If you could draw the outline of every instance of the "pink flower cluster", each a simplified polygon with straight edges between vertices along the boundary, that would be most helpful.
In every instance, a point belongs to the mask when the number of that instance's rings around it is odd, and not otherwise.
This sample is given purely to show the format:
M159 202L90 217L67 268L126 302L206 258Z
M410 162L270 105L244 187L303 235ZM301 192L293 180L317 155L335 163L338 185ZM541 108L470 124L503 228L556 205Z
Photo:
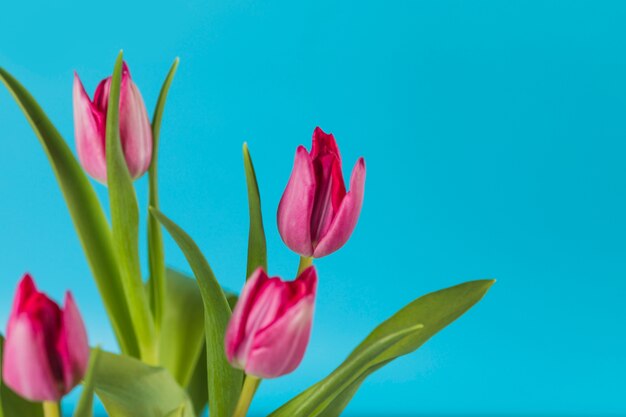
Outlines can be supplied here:
M35 401L57 401L79 383L86 370L89 354L88 341L84 324L71 294L67 292L63 309L37 289L30 276L26 275L19 284L7 328L2 370L4 382L23 397ZM320 258L335 252L347 242L357 223L363 201L366 169L363 158L359 158L352 171L348 191L344 182L341 157L334 135L324 133L319 127L314 130L310 153L303 145L297 148L292 173L278 207L277 220L280 235L287 246L304 258ZM302 271L294 281L285 281L278 277L269 277L261 267L254 272L245 285L226 331L225 349L229 363L251 375L262 378L273 378L292 372L302 360L310 337L317 287L317 272L313 265ZM97 86L92 102L76 74L73 90L75 137L79 159L85 171L98 181L106 184L107 174L105 133L111 76L105 79ZM125 62L122 73L119 108L121 144L129 172L134 180L143 175L151 165L153 143L150 123L141 94L132 79Z

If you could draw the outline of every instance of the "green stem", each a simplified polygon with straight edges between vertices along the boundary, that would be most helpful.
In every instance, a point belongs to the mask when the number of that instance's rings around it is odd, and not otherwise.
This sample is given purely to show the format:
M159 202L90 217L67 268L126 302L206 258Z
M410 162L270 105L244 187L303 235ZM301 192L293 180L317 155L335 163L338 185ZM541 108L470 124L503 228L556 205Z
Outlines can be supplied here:
M43 408L44 416L47 417L61 417L61 409L60 402L48 401L44 402L43 403Z
M253 398L256 391L262 380L246 374L243 387L236 407L232 417L245 417L247 413Z
M302 256L304 257L300 257L300 262L298 267L297 276L299 276L302 272L313 264L313 258L311 257L306 257Z

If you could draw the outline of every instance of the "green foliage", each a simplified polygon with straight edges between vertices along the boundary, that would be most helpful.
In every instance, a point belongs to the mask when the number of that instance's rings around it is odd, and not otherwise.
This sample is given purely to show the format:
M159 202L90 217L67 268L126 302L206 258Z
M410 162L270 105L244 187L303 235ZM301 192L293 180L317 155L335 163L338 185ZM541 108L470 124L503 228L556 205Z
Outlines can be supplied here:
M230 417L236 405L242 385L243 376L242 372L231 367L226 358L224 348L225 331L231 314L231 310L224 292L218 283L208 263L195 243L181 228L156 209L151 208L150 212L167 230L174 239L184 254L197 280L204 303L205 317L205 330L207 353L208 386L209 408L211 417Z
M95 373L98 365L98 361L101 351L98 347L91 350L88 368L83 383L83 389L80 398L73 415L75 417L93 417L93 406L94 384Z
M0 79L8 89L22 110L40 142L49 160L61 189L88 261L120 347L124 353L135 356L139 354L128 307L112 241L111 231L92 185L66 143L44 112L27 90L4 69L0 68Z
M211 417L231 417L240 395L244 374L227 363L224 350L225 331L237 298L221 288L204 256L189 235L158 210L157 160L160 128L168 92L178 65L176 59L163 84L153 118L153 158L149 172L149 191L148 246L150 278L145 292L140 266L138 244L139 211L133 183L123 154L119 133L119 106L122 60L120 52L112 76L106 127L107 166L112 232L91 184L66 143L27 90L7 72L0 68L0 79L9 90L26 116L47 155L59 183L124 356L93 349L82 395L73 417L93 417L93 394L98 394L110 417L196 417L208 402ZM393 360L416 350L431 337L465 313L485 295L494 281L483 280L469 282L423 296L409 304L375 329L336 370L272 413L270 417L336 417L340 415L367 377ZM261 211L261 201L256 175L248 147L243 144L243 155L248 197L250 219L246 278L258 267L267 268L267 251ZM0 379L0 417L43 417L41 404L26 401L11 391ZM183 252L195 276L194 280L165 267L161 226L165 227ZM3 341L0 335L0 375ZM301 267L310 264L311 259L302 259ZM142 362L130 356L141 357Z
M266 241L263 224L261 208L261 201L255 172L251 157L246 143L244 143L243 148L244 167L247 185L249 209L249 228L248 251L246 278L250 277L253 272L259 267L263 267L266 272L268 267L267 262L267 256Z
M271 414L271 417L327 417L338 416L356 392L365 378L370 374L394 359L417 349L431 337L463 314L483 297L494 281L487 280L469 282L423 296L409 304L375 329L350 355L334 372L293 399ZM405 331L420 325L424 327L399 338L394 337ZM390 342L386 345L383 341Z
M191 403L184 389L179 386L169 372L163 368L149 366L136 359L101 351L98 358L93 378L94 389L110 417L163 417L171 414L184 417L195 417ZM175 414L180 410L184 407L182 414Z
M148 216L147 230L148 240L149 267L150 272L149 287L150 304L157 332L160 330L163 318L165 298L166 276L165 260L161 228L159 223L152 216ZM167 96L179 63L178 57L172 65L168 74L162 86L156 106L152 122L152 136L153 142L152 159L148 173L149 181L149 206L159 209L158 184L158 154L160 129Z
M130 315L139 346L141 358L148 363L156 363L156 343L154 324L151 315L147 298L144 291L140 266L138 246L138 233L139 219L137 202L133 184L122 149L119 128L119 103L123 56L121 51L116 61L111 81L106 123L106 154L107 176L113 238L113 242L122 275L122 283L130 311Z
M176 271L169 269L167 271L166 302L159 344L160 364L170 371L175 380L183 387L187 387L191 379L194 370L199 360L204 364L205 360L201 356L205 342L204 325L204 308L197 282Z
M196 415L207 405L208 397L207 372L207 353L205 344L204 321L204 308L201 294L196 280L180 272L167 268L166 295L163 324L159 340L160 364L167 369L181 386L186 388ZM224 291L228 302L232 309L237 299L236 294Z

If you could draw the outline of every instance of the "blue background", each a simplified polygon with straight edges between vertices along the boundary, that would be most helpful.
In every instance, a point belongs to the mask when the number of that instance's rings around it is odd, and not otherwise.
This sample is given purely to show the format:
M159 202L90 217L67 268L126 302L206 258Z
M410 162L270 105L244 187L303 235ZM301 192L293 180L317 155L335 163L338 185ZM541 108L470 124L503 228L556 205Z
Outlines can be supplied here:
M180 55L181 63L165 113L160 161L162 208L197 240L223 284L236 290L242 286L247 234L247 206L241 159L241 142L249 141L261 187L272 273L291 277L298 258L283 245L275 227L275 213L298 143L308 146L315 125L334 133L341 147L346 177L359 155L366 157L368 172L364 210L354 235L341 251L317 262L321 278L315 327L308 354L295 374L263 384L252 408L258 414L268 412L333 369L376 324L419 295L467 280L494 276L499 281L481 304L414 354L370 377L345 414L510 414L625 415L626 338L624 334L626 270L626 3L584 1L397 1L393 2L279 1L217 1L137 2L115 0L107 2L4 2L0 16L0 64L20 79L34 94L73 147L71 92L73 70L77 70L91 94L99 80L110 72L116 53L122 48L151 113L162 81L173 58ZM90 328L90 340L114 349L112 334L58 188L41 147L6 90L0 88L0 321L5 322L16 282L26 270L32 272L41 287L59 299L66 288L73 290ZM168 237L166 244L168 264L189 271L183 256ZM146 180L136 183L145 208ZM105 202L106 189L96 186Z

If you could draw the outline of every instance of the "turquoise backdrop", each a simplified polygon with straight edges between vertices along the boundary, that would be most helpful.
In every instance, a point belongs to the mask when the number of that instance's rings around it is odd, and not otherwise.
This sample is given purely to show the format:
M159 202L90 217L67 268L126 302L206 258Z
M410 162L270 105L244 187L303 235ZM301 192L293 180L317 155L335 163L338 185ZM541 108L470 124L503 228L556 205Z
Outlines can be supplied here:
M264 383L252 408L262 416L333 369L376 324L419 295L470 279L497 277L498 282L481 304L410 357L403 358L369 379L345 415L626 415L626 336L624 332L626 281L626 2L614 1L216 1L4 1L0 13L0 62L31 90L73 147L71 90L73 70L77 70L91 94L99 80L108 74L121 47L151 112L164 76L175 56L182 59L164 117L160 164L162 209L196 238L224 286L239 290L244 280L247 229L247 205L241 157L241 142L248 141L255 162L262 194L271 273L291 278L298 258L283 245L276 230L275 213L298 144L308 145L315 125L334 133L343 152L345 176L362 154L369 168L364 208L357 229L343 250L317 262L321 280L312 342L302 366L293 375ZM89 325L91 342L115 350L113 338L65 206L44 153L8 92L0 87L0 323L6 321L15 284L25 271L33 273L40 286L58 299L71 287ZM169 265L190 271L182 255L169 237L165 246ZM147 182L136 182L144 208ZM105 201L106 188L98 186Z

